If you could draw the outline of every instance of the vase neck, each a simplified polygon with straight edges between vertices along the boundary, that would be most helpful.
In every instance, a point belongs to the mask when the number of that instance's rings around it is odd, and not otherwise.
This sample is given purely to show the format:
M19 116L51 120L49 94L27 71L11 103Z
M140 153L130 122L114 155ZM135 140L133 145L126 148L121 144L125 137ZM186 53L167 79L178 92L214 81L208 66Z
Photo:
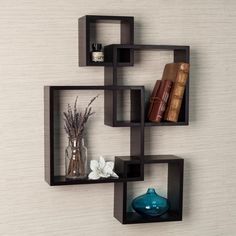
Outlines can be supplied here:
M84 145L84 139L81 137L77 137L79 138L69 138L69 145L71 145L73 147L79 147L81 144Z
M154 188L148 188L147 193L148 194L156 194L156 192Z

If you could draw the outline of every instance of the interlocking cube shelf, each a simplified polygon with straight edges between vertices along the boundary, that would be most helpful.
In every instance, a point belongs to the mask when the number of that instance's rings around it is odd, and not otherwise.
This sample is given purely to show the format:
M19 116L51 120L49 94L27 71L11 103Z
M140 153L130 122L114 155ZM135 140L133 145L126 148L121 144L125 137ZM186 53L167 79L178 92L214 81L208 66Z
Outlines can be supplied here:
M101 183L105 183L127 181L143 180L143 168L140 164L143 158L144 147L143 132L144 134L143 123L143 114L144 88L140 86L73 86L45 86L44 91L44 104L45 110L44 114L45 124L45 178L49 185L65 185L78 184ZM118 127L122 127L122 121L116 122L116 114L117 106L113 107L113 103L111 103L114 91L123 91L127 90L130 91L130 95L131 104L135 104L131 100L139 101L140 106L138 110L136 109L137 114L134 115L140 117L139 125L130 128L130 145L131 159L139 160L139 166L136 166L131 163L123 163L124 161L120 158L116 156L115 163L115 171L119 174L120 178L119 179L113 178L94 180L85 179L75 180L66 179L65 176L58 176L54 174L55 163L57 157L55 154L55 139L56 127L55 129L56 118L54 114L56 100L56 92L65 90L74 90L78 91L85 90L100 90L104 91L104 97L105 101L104 105L104 117L105 121L110 119L114 121L114 126ZM131 105L131 117L134 113Z
M166 122L154 123L147 120L145 114L145 91L144 86L119 86L118 72L120 67L129 66L134 66L134 51L141 50L164 50L173 51L173 62L184 62L189 63L189 55L190 51L189 46L165 45L134 45L134 18L125 16L109 16L87 15L79 19L79 66L104 66L104 86L46 86L44 91L45 115L45 180L51 185L91 184L92 183L109 183L114 182L115 187L114 192L114 217L124 224L175 221L182 220L183 179L183 173L184 159L171 155L145 156L144 145L144 130L146 127L159 126L175 126L188 125L189 119L189 82L187 82L178 122L174 123L170 122ZM82 90L104 90L104 124L113 127L130 127L130 156L119 156L115 157L115 172L119 174L119 179L110 178L108 179L90 180L86 179L82 180L69 180L62 176L55 175L54 170L56 157L55 154L55 130L54 103L56 98L55 93L64 90L77 90L78 94ZM167 196L170 203L170 208L167 213L159 217L145 218L134 212L127 211L127 183L130 181L142 181L145 179L144 164L168 163L168 186ZM105 45L104 50L105 62L92 62L90 56L91 52L91 44L100 42L94 42L92 36L97 32L91 32L95 29L90 26L99 22L120 24L120 44ZM130 120L118 120L118 93L125 90L130 91Z
M170 204L170 208L167 213L158 217L154 217L146 218L141 216L135 212L128 212L127 207L127 182L119 183L115 183L114 196L114 217L124 224L143 223L157 222L172 221L178 221L182 220L182 207L183 185L183 170L184 160L175 156L171 155L156 155L152 156L144 156L144 165L150 164L154 164L167 163L168 165L168 190L167 197ZM123 157L123 160L130 161L130 157ZM144 175L145 178L145 172Z
M120 43L125 44L133 44L134 38L134 17L120 16L103 16L91 15L87 15L85 16L80 18L79 21L79 66L103 66L108 65L112 66L112 60L110 56L111 55L106 54L105 57L104 62L99 62L99 63L91 61L91 52L90 54L92 42L93 43L100 43L98 42L94 42L92 36L97 33L96 32L96 27L94 30L91 26L92 24L101 23L116 24L120 24Z
M139 50L150 50L169 51L173 51L174 57L173 61L177 63L178 62L184 62L188 63L189 61L189 46L167 45L157 45L135 44L129 44L125 43L127 44L116 44L106 45L104 49L105 53L112 63L113 66L133 66L134 64L134 59L133 52Z
M151 51L162 50L169 51L173 51L173 62L177 63L180 62L184 62L189 63L189 46L165 45L148 45L116 44L112 44L114 45L109 45L105 47L105 52L110 55L112 62L113 66L105 66L105 85L119 85L118 71L121 66L133 66L134 62L134 51L147 50ZM145 115L145 126L169 126L188 125L189 121L189 81L187 81L186 87L183 98L179 115L178 122L174 122L162 121L158 123L156 122L152 122L148 121ZM121 50L126 50L130 51L123 54L122 58L126 57L126 63L120 64L119 58L123 51ZM126 122L126 126L132 126L137 125L133 122ZM113 101L116 102L116 94L114 93ZM145 104L146 108L149 104ZM152 83L155 84L155 81Z

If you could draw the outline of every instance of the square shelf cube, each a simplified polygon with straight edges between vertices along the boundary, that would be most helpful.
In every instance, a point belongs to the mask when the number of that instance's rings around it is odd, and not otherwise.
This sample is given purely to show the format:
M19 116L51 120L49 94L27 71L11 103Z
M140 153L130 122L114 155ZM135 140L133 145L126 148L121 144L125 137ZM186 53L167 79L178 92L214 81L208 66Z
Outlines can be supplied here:
M114 217L122 223L124 224L145 223L155 222L176 221L182 221L182 212L183 190L183 177L184 159L171 155L157 155L149 156L144 156L144 165L151 164L157 164L164 163L168 164L167 197L169 201L170 205L168 212L160 216L147 218L142 216L135 212L130 212L127 208L128 186L126 182L122 183L115 183L114 194ZM145 179L145 172L144 177Z
M142 178L137 180L144 180L143 169L143 160L134 156L119 156L118 158L117 156L115 160L117 164L115 170L115 171L117 174L125 179L131 179L135 181L135 178Z
M102 43L100 42L96 42L96 25L100 23L115 24L120 24L120 37L117 39L123 44L133 44L134 38L134 17L124 16L113 16L93 15L87 15L79 18L79 66L112 66L112 59L109 53L106 49L104 52L104 62L93 62L91 59L91 47L92 43ZM121 56L121 60L126 59ZM93 25L95 27L90 27Z
M133 99L143 103L143 93L144 88L141 86L114 86L116 87L108 86L45 86L44 91L44 105L45 109L44 113L45 125L45 179L49 185L63 185L78 184L101 183L141 180L143 179L142 170L143 166L141 165L144 151L144 140L143 136L144 132L143 117L143 109L139 109L139 114L135 114L140 116L139 121L139 125L130 129L130 155L136 157L139 161L139 165L127 165L122 162L126 161L116 157L115 160L115 170L118 170L120 178L117 179L113 178L94 180L83 179L79 180L72 180L66 179L64 175L58 175L55 170L55 166L57 166L59 156L61 156L61 152L58 151L63 149L60 144L63 141L64 146L64 139L60 142L59 137L60 131L63 127L61 119L62 113L58 111L60 104L60 92L67 93L75 91L78 95L83 92L88 93L87 91L92 91L95 97L99 91L104 93L104 117L105 121L110 120L115 123L117 127L122 127L122 121L118 121L121 123L116 123L114 114L117 114L117 107L113 107L109 101L113 97L112 93L119 91L130 91L131 95L131 100ZM128 166L125 169L124 166Z
M115 44L111 45L105 46L105 50L109 51L109 54L113 62L113 67L106 66L104 76L105 74L105 85L120 85L122 79L122 84L125 84L125 79L118 76L122 66L134 66L134 51L173 51L173 62L177 63L182 62L189 63L189 58L190 50L189 46L167 45L143 45L129 44L131 45L125 44ZM178 121L176 122L160 121L162 122L150 122L145 115L145 126L149 127L152 126L181 126L189 124L189 78L186 85L186 86L180 111ZM150 103L145 102L144 106L146 111ZM127 123L127 127L128 126L136 125L131 123ZM154 85L156 81L153 81ZM145 86L145 81L143 85Z

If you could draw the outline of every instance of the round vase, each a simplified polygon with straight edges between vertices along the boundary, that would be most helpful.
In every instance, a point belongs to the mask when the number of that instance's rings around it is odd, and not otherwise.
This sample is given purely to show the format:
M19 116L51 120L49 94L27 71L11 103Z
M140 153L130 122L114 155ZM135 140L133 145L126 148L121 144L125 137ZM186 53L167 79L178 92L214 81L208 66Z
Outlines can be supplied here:
M132 202L132 208L138 213L143 216L150 217L154 217L159 216L167 212L169 208L169 204L167 199L158 195L155 190L154 188L148 188L146 194L136 197Z

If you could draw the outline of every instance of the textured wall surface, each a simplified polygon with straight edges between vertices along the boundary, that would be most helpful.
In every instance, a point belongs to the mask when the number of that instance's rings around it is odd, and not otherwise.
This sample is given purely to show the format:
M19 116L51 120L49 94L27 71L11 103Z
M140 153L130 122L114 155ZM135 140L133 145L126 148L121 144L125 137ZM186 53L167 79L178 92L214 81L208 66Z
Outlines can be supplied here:
M130 236L137 235L182 236L234 236L236 229L236 163L235 159L236 151L236 79L236 2L232 0L227 1L192 1L168 1L104 0L98 1L86 0L43 0L39 1L19 0L0 1L0 112L1 136L0 147L1 153L0 164L1 168L0 189L0 236L58 235L79 236L121 235ZM51 187L44 182L43 97L43 85L103 85L103 68L78 68L78 24L77 19L86 14L125 15L135 16L135 43L170 44L191 45L190 123L189 127L154 127L146 131L146 154L174 154L185 158L184 213L182 222L129 225L121 225L113 216L113 184ZM146 84L150 89L154 80L160 78L164 64L172 59L170 54L162 52L150 52L138 56L138 62L135 68L122 70L122 84ZM113 151L122 154L129 154L128 136L129 129L114 129L107 127L94 142L100 152L113 155ZM166 176L165 166L151 167L153 178L148 176L145 185L130 186L132 190L140 191L153 184L165 194L166 188L164 183ZM101 33L110 32L110 36L102 37L106 43L117 36L117 29L101 25ZM104 145L113 137L111 145ZM96 153L95 149L90 152Z

